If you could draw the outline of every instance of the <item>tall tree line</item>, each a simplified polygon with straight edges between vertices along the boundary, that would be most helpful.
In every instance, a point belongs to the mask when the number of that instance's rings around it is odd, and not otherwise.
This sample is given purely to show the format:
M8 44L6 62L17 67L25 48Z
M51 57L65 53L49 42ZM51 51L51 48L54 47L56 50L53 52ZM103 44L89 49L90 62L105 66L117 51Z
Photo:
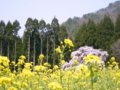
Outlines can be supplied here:
M7 24L2 20L0 22L0 55L2 56L6 56L12 61L18 62L17 61L20 55L24 55L27 57L26 62L33 62L33 65L39 64L38 62L38 58L40 54L44 54L45 56L45 62L47 62L53 64L53 65L58 63L55 51L55 49L59 44L60 46L60 41L62 41L66 38L68 37L67 30L66 32L66 27L63 25L59 25L58 19L54 17L50 24L46 24L46 23L43 19L39 21L40 20L29 18L26 20L25 29L23 36L24 37L20 37L17 32L21 29L19 21L15 20L12 24L9 20ZM89 45L87 46L92 46L95 48L100 48L100 49L108 51L110 53L112 53L111 48L110 50L111 45L117 41L119 39L120 35L120 24L119 26L120 20L120 15L119 13L115 23L115 25L113 22L109 16L110 15L105 15L103 19L98 23L96 24L92 19L88 20L88 23L83 23L75 35L74 43L75 47L74 49L76 49L82 46ZM68 56L66 59L67 60Z
M19 22L16 20L12 23L9 21L8 22L6 25L5 23L2 19L0 22L0 55L3 56L7 56L11 61L15 61L16 63L16 61L20 55L21 51L20 53L21 49L22 41L20 37L18 36L18 32L21 27L20 26Z
M98 23L96 24L94 21L90 19L88 22L89 23L83 23L81 27L80 27L75 35L74 43L75 47L75 49L79 48L79 47L87 45L88 46L93 46L95 48L104 50L108 51L111 56L112 51L111 49L111 45L117 41L119 38L120 40L120 14L118 14L118 17L116 19L115 25L112 20L109 16L110 15L105 15L103 19Z
M25 25L26 28L24 32L23 39L23 48L22 53L27 57L27 61L25 62L33 62L34 65L39 64L38 59L39 55L41 54L45 55L45 62L46 62L50 63L54 65L58 63L56 56L55 49L59 44L60 46L60 41L68 37L68 36L65 26L62 25L60 26L57 18L53 18L52 22L50 23L52 24L46 24L46 23L43 19L39 21L36 19L28 18ZM63 27L65 28L60 28Z
M40 20L29 18L27 19L25 25L25 30L22 38L18 35L18 31L19 31L21 27L19 21L15 20L12 24L9 20L7 24L2 20L0 22L0 56L7 56L11 61L15 61L17 64L18 59L20 55L25 55L27 59L26 58L26 62L33 62L33 65L39 64L38 62L38 58L40 54L46 55L45 56L45 60L43 61L53 64L57 64L58 62L56 58L56 54L55 49L59 44L60 46L60 41L62 41L66 38L68 37L67 30L66 32L66 27L63 25L59 25L58 19L54 17L50 24L46 24L46 23L43 19L39 21ZM15 70L15 67L14 68Z

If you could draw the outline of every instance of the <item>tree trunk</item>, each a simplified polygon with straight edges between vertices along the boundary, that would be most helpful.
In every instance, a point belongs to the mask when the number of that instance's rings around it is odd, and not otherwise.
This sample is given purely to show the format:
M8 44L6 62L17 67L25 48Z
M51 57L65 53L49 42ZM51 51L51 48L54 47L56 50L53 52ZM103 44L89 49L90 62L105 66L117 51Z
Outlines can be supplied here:
M1 38L0 49L0 56L2 56L2 40Z
M41 39L41 55L42 53L42 36L40 37Z
M54 56L53 61L53 67L55 64L55 33L54 35L54 44L53 48L54 52L53 50L54 55L53 58Z
M9 57L10 45L9 41L8 39L8 43L7 52L7 56L9 59Z
M16 40L15 38L15 43L14 54L14 61L16 65ZM15 70L15 64L14 66L14 72Z
M34 38L34 52L33 63L34 67L35 65L35 59L36 51L36 47L35 44L36 46L35 40L35 36Z
M47 64L48 62L48 34L47 36Z
M28 42L28 64L30 60L30 37L29 35Z
M7 56L9 59L9 51L10 53L9 46L9 41L8 39L8 43L7 52Z

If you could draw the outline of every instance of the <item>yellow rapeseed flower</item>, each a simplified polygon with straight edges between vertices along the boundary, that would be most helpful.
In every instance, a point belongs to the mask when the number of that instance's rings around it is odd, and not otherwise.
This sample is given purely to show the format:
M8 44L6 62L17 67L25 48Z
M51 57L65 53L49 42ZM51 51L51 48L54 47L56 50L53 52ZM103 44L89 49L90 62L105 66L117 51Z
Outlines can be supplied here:
M57 65L54 65L53 69L55 69L55 70L59 68Z
M62 86L57 82L52 82L48 84L48 87L53 90L61 90L62 88Z
M64 60L61 60L60 63L62 65L66 63Z
M48 72L51 73L52 71L52 69L49 69Z
M31 69L29 68L33 65L30 63L25 63L24 68L27 69Z
M0 65L0 70L4 69L4 66Z
M60 46L59 46L54 50L58 53L61 53L62 52L60 48Z
M46 57L42 54L40 54L39 57L40 60L44 60L44 57Z
M16 82L12 82L20 88L22 84L20 84L22 83L18 81Z
M63 44L62 40L60 43L61 44Z
M79 63L78 60L74 60L76 59L73 60L75 65L77 65Z
M111 57L110 59L110 63L111 62L115 61L115 57Z
M112 65L118 65L118 63L114 61L113 60Z
M18 65L23 65L25 63L23 59L18 59Z
M27 87L28 87L28 84L24 82L23 81L22 86Z
M12 60L11 64L15 65L15 62L13 61Z
M14 87L10 87L6 90L18 90L18 89Z
M78 67L80 70L88 70L88 67L86 65L82 64Z
M75 57L75 55L71 55L71 58Z
M25 60L27 58L23 55L22 55L18 58Z
M34 68L35 71L46 71L46 67L40 65L36 65Z
M70 39L64 39L64 43L68 45L68 47L71 46L69 47L74 47L73 43L72 42Z
M44 63L44 66L49 66L49 63Z
M92 63L94 63L101 64L102 62L100 58L100 57L93 55L89 54L83 58L85 60L85 64Z
M69 76L73 75L72 74L72 72L70 71L66 71L66 75Z
M11 79L12 78L5 77L1 77L0 80L0 84L6 84L10 83Z
M117 84L120 85L120 81L118 81Z
M7 67L8 65L9 67L9 62L10 62L8 58L4 56L0 56L0 63Z
M64 55L62 54L60 54L60 58L64 58Z

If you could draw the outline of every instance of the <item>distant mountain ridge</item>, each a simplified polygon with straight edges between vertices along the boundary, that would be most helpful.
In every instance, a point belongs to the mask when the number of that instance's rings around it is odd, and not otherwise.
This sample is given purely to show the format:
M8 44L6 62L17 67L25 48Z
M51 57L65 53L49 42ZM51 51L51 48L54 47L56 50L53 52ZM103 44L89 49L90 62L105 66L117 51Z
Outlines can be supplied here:
M107 6L109 7L103 8L95 12L86 14L85 15L84 14L82 18L78 17L70 18L65 22L63 23L66 27L69 37L75 38L74 37L74 36L79 27L84 23L82 22L87 22L89 18L90 19L92 19L96 22L95 23L101 22L100 21L104 16L106 14L110 16L110 17L113 21L114 23L116 20L116 16L117 18L118 13L120 13L120 1L115 1L117 2L111 3Z

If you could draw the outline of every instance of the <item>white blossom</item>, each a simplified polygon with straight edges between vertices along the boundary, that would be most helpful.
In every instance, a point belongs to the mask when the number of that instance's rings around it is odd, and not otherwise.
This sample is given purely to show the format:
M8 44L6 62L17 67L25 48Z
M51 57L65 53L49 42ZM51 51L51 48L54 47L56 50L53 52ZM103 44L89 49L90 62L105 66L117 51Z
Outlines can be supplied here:
M85 47L81 47L77 49L77 50L72 52L71 55L72 56L73 56L70 61L66 63L62 66L64 70L65 69L66 70L71 68L74 63L73 59L74 60L76 60L80 63L78 65L84 64L85 60L84 62L83 57L87 56L89 54L95 55L101 58L102 62L102 65L104 65L107 57L109 56L107 55L109 55L107 51L103 51L100 49L94 49L93 47L89 46L83 46Z

